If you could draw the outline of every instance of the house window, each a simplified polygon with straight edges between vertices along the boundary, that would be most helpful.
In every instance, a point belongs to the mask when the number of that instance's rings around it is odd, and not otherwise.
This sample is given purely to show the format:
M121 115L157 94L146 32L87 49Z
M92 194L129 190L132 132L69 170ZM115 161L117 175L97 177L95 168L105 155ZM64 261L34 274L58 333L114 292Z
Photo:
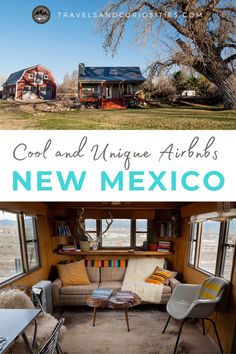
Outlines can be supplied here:
M34 74L30 73L29 72L28 77L29 79L33 79L34 78Z
M235 252L236 232L236 219L217 218L198 222L192 222L189 243L188 264L201 271L214 275L223 277L229 280L231 279Z
M132 90L132 84L127 84L127 95L132 95L133 91Z
M50 79L49 78L49 77L46 73L44 76L45 81L46 80Z
M35 83L38 84L42 84L43 83L43 79L44 75L42 72L36 72L35 75Z
M105 92L106 98L112 98L112 87L113 86L109 85L107 87L106 85Z
M97 95L97 86L83 86L81 92L82 97L86 98L87 97L96 97Z
M39 258L38 241L36 226L36 218L33 216L27 216L21 213L14 213L1 210L0 213L0 257L1 261L0 272L0 283L3 283L11 279L27 273L40 266Z
M137 219L136 222L136 232L135 243L136 247L140 247L142 246L144 241L147 241L147 219Z

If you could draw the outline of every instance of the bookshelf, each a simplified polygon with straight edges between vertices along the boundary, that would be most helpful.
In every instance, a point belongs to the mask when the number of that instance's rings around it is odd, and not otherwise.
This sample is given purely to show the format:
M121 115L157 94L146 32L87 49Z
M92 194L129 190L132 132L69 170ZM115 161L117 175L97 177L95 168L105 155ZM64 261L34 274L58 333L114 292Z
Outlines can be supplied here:
M169 210L165 211L161 211L157 213L156 214L156 230L157 238L158 240L167 241L180 236L180 218L179 213L175 210Z

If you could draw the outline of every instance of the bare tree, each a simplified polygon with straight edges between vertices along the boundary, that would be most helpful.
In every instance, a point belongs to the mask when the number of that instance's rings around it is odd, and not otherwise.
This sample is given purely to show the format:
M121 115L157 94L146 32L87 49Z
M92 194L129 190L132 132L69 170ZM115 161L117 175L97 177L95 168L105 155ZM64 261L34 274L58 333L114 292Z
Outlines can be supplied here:
M178 49L173 50L169 58L163 62L156 59L150 67L150 75L154 76L159 74L161 70L165 69L174 65L183 65L192 68L204 76L218 87L224 100L226 108L236 109L236 75L232 64L236 59L236 39L235 35L236 25L236 9L235 0L160 0L152 1L130 0L117 0L107 6L104 12L104 16L100 18L99 24L106 34L104 45L106 49L116 50L122 38L128 23L133 18L137 18L137 14L141 16L144 11L148 11L151 15L140 17L140 26L137 34L139 39L142 34L150 35L155 40L157 33L167 33L168 28L165 27L169 25L174 33L173 38ZM105 13L118 14L124 14L121 16L105 16Z
M70 96L76 97L78 92L78 70L74 70L71 74L67 73L64 75L63 82L59 87L59 93L64 94Z
M0 76L0 87L6 80L5 76L1 75Z
M166 76L161 76L155 85L155 95L166 100L166 101L171 104L172 104L176 94L176 89L172 82L172 80Z

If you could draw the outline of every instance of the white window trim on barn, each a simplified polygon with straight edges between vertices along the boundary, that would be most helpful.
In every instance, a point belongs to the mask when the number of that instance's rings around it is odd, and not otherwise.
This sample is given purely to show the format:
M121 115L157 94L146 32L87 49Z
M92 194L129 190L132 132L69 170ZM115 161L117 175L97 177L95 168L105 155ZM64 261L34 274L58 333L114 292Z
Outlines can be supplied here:
M28 75L29 79L33 79L34 78L34 74L30 73Z

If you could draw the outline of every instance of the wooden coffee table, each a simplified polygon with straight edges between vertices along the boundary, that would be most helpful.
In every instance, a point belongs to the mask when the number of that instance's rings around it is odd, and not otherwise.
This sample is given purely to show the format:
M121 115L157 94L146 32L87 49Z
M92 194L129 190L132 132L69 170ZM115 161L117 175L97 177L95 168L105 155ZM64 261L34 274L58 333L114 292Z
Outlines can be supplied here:
M92 299L90 295L87 300L87 305L94 308L93 315L93 326L95 326L97 308L107 308L120 310L124 310L127 328L128 331L130 331L129 325L128 310L128 309L138 305L140 304L142 300L141 299L137 294L133 293L133 299L129 301L120 302L116 301L116 296L115 294L111 296L108 300L96 299Z

